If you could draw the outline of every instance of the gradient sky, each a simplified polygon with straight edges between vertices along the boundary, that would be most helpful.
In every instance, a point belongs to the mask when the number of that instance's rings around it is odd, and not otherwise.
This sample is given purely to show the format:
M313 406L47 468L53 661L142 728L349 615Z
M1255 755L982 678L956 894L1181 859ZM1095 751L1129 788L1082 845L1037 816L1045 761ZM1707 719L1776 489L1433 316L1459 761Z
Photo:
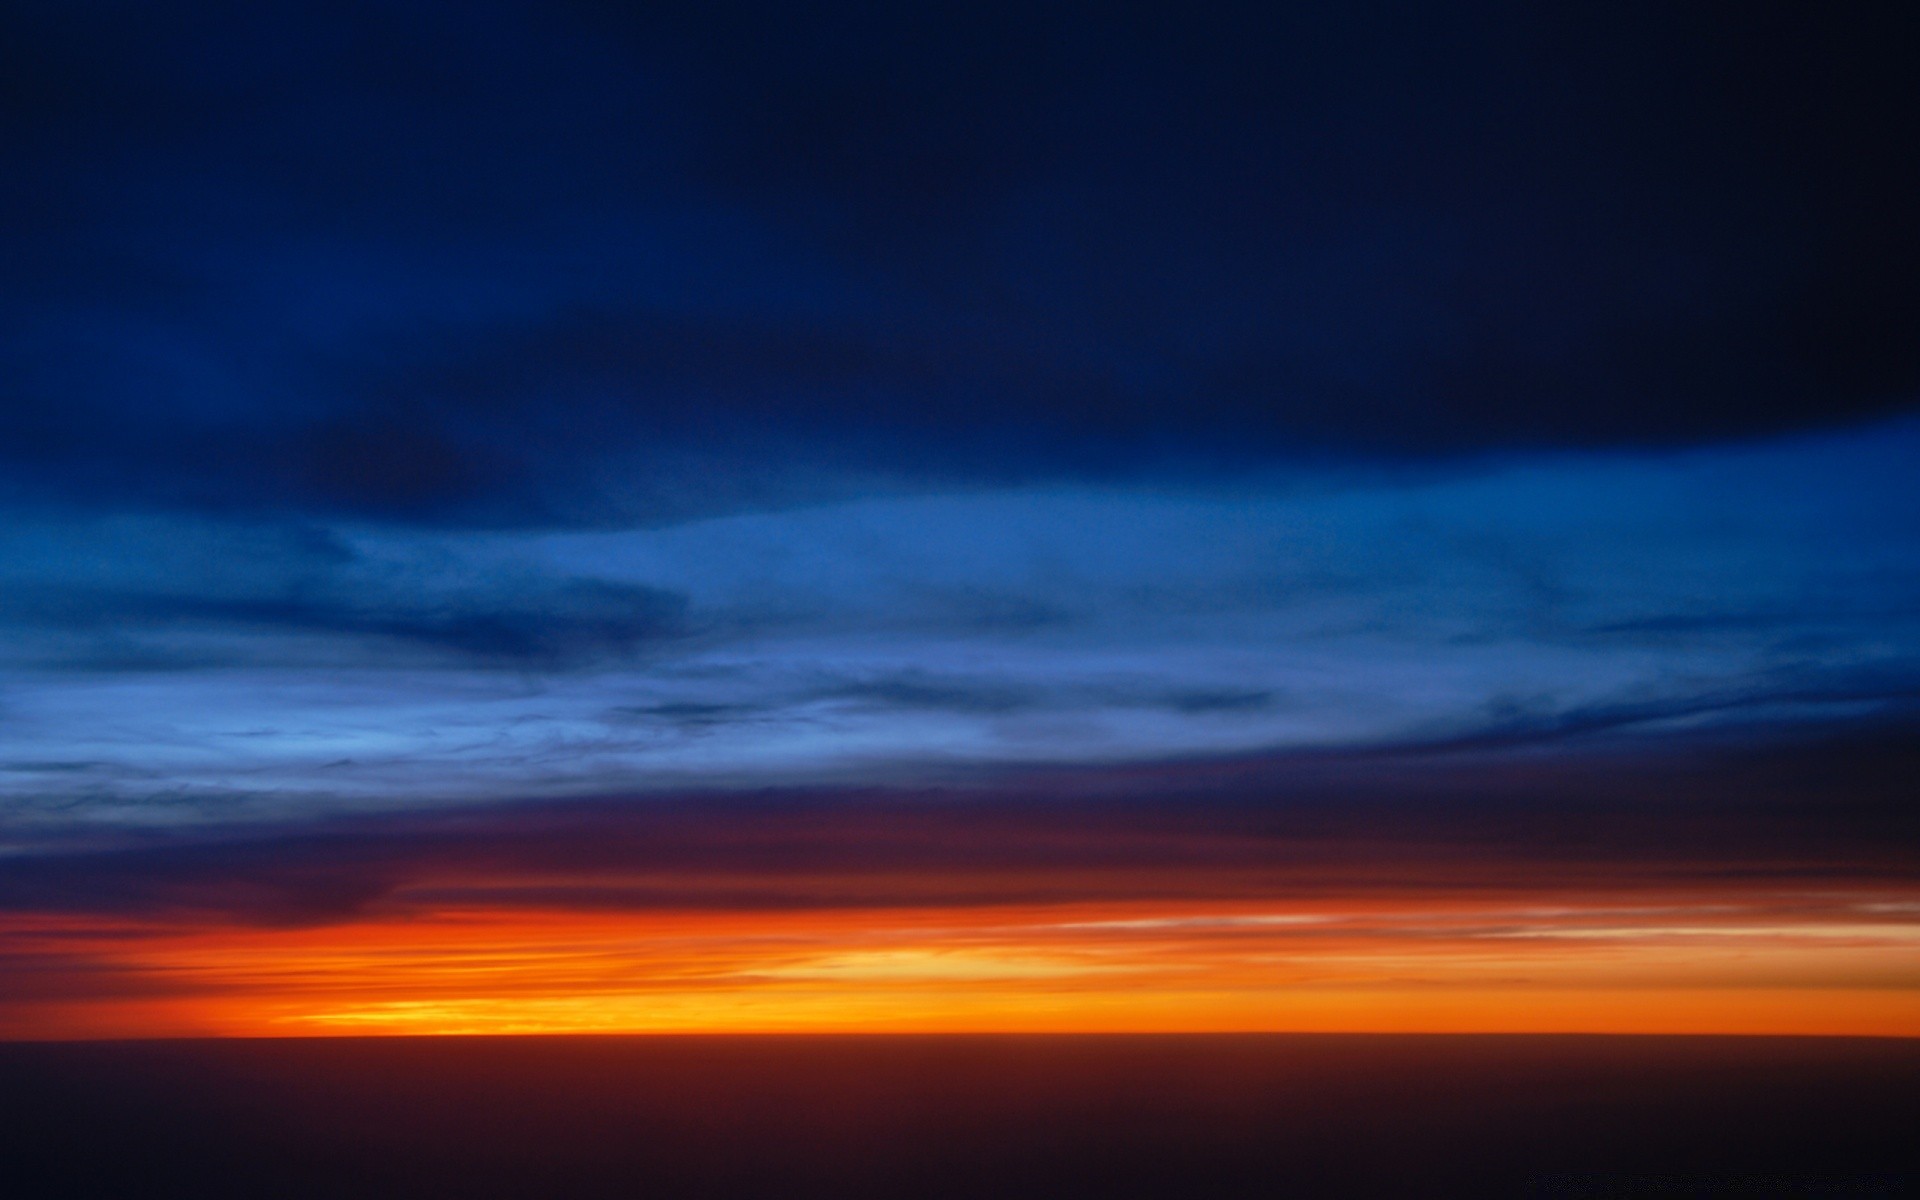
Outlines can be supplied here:
M0 1036L598 1029L1597 1029L1920 1033L1920 224L1920 23L1893 10L1762 5L1141 7L708 4L680 14L606 3L61 3L7 5L0 134Z

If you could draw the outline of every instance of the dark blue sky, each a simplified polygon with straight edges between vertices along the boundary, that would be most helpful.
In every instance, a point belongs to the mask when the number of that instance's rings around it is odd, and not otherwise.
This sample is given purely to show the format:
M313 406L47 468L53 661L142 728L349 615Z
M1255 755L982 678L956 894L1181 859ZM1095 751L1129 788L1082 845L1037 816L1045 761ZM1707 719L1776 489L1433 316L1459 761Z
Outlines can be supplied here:
M1920 386L1920 248L1914 31L1895 6L1613 5L1582 14L1525 5L1150 7L698 6L697 16L615 4L111 4L8 5L4 437L9 487L21 500L483 524L623 523L884 488L1201 476L1315 459L1419 461L1505 449L1665 445L1822 426L1904 408Z
M1070 7L701 5L691 13L603 3L121 4L8 4L0 162L0 840L22 851L106 831L709 787L926 784L998 770L1443 746L1533 746L1903 723L1920 688L1920 155L1920 37L1900 7L1779 5Z

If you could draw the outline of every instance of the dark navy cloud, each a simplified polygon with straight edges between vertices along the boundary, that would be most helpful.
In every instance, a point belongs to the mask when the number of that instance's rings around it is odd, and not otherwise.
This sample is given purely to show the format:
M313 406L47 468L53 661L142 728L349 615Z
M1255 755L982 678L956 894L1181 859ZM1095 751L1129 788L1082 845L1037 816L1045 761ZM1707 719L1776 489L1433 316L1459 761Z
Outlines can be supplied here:
M16 511L0 530L8 561L0 601L0 627L10 631L10 663L86 671L189 669L223 666L392 667L410 662L472 669L559 670L577 665L618 663L689 635L685 597L672 591L584 575L542 576L506 565L435 578L428 563L377 562L326 528L270 522L37 519ZM430 546L415 551L431 562Z
M681 598L655 589L575 580L533 595L474 596L382 604L382 598L293 594L237 598L185 594L69 592L11 597L0 613L20 626L65 632L110 630L120 644L144 632L198 630L241 643L249 633L295 638L305 635L357 649L362 662L414 648L486 663L551 668L584 659L601 662L626 658L642 647L681 634ZM92 658L84 653L66 661L86 666ZM165 656L155 656L149 665L164 666Z
M1509 750L1294 755L1108 772L1056 771L924 789L791 789L585 800L301 822L221 836L131 835L112 843L0 860L0 913L71 913L224 925L316 925L453 905L624 911L928 906L1101 900L1262 898L1470 887L1482 893L1555 887L1627 892L1734 885L1832 900L1832 887L1871 888L1907 882L1920 858L1920 818L1908 796L1916 743L1911 718L1858 729L1804 731L1760 749L1729 738L1672 737L1643 743L1598 743L1550 759Z
M1626 5L1566 14L1528 5L1148 8L703 5L698 8L501 2L472 4L17 4L9 7L0 291L0 456L10 493L26 501L522 526L655 520L905 488L1203 475L1313 458L1418 460L1503 449L1669 444L1830 424L1911 406L1920 390L1920 234L1913 20L1896 9Z

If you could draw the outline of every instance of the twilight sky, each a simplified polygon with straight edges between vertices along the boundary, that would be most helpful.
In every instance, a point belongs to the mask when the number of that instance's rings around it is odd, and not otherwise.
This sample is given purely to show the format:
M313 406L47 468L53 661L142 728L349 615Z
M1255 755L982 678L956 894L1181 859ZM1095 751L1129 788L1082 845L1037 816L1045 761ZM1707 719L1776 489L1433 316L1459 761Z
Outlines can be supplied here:
M1706 929L1776 947L1769 999L1724 1026L1920 1031L1914 805L1907 791L1920 684L1920 40L1896 6L1542 5L1114 6L642 5L575 3L61 3L7 5L0 148L0 964L0 1032L635 1026L651 1022L633 996L697 977L662 1004L682 1026L1069 1025L1500 1027L1514 973L1537 970L1576 1000L1605 963L1384 965L1408 947L1628 940L1644 955L1605 986L1666 988L1625 1026L1713 1028L1712 980L1661 976ZM565 922L620 972L533 995L519 975L467 994L331 958L405 919L439 929L379 960L413 970L480 928L518 954ZM1253 963L1309 960L1272 939L1353 921L1372 984L1279 1017ZM1129 987L1183 969L1209 978L1136 1013L1084 981L1113 967ZM624 941L669 919L703 924L705 974ZM1268 938L1248 952L1073 943L1172 930ZM1431 1016L1395 989L1416 976L1456 997ZM1570 998L1560 1028L1605 1025Z

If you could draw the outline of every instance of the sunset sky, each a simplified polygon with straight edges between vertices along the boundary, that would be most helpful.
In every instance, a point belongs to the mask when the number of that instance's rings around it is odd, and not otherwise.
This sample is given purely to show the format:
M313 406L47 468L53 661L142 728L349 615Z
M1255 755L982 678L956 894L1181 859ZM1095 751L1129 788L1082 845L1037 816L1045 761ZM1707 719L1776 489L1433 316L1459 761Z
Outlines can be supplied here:
M1216 7L623 5L596 0L153 4L66 0L6 5L0 123L0 1038L586 1031L1347 1030L1920 1033L1920 38L1868 7L1476 4Z

